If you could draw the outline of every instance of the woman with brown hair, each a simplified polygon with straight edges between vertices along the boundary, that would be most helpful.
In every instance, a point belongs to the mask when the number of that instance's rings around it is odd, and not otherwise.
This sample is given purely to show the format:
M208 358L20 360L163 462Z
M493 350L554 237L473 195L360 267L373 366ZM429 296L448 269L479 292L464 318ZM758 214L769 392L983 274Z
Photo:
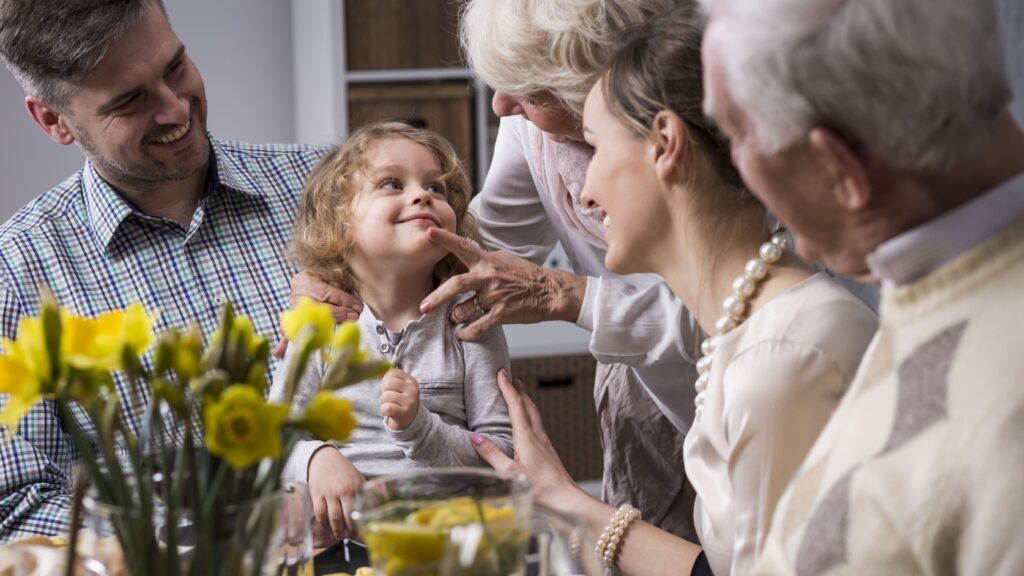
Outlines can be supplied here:
M629 505L616 509L586 496L571 481L552 450L532 403L504 377L498 377L512 417L516 461L499 454L485 437L472 437L481 454L498 469L524 472L532 478L544 505L580 515L601 536L596 551L605 563L629 574L670 574L710 568L715 574L748 573L756 559L779 497L841 398L877 325L874 313L823 272L816 272L788 251L786 234L772 233L766 209L746 190L730 160L729 147L702 110L702 73L700 51L704 21L689 4L641 27L614 58L610 68L589 94L584 111L583 135L595 151L580 200L604 214L608 268L617 273L655 272L663 276L708 336L701 344L695 422L685 440L684 465L697 493L694 519L703 549L639 521Z

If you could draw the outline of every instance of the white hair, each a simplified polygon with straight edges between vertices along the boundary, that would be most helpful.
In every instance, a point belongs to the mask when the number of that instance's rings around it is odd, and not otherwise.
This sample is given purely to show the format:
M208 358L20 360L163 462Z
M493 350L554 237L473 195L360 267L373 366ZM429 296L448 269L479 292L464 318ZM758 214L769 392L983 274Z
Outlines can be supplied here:
M1003 45L993 0L700 0L722 34L717 34L725 77L731 97L751 120L759 143L770 154L798 143L814 125L829 128L852 143L862 145L894 167L915 171L935 171L947 167L975 149L989 135L1011 96L1004 68Z
M529 96L547 92L580 117L587 94L603 72L626 32L651 18L666 12L679 3L692 0L465 0L460 23L460 40L469 65L477 75L494 89L518 96Z

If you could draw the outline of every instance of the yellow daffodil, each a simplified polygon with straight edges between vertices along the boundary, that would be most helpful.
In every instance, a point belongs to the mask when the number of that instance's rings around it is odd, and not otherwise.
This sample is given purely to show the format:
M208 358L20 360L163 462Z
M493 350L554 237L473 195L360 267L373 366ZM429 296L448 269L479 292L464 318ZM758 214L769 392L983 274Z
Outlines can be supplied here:
M121 329L123 336L123 343L132 355L138 356L145 352L154 341L153 327L157 314L149 315L141 303L135 302L123 311Z
M356 425L356 420L353 414L351 404L347 399L336 397L331 391L321 391L315 395L309 404L305 413L299 422L300 426L307 430L320 440L344 441L350 436Z
M294 342L299 342L302 331L307 331L310 344L314 350L324 347L330 340L335 324L329 306L315 301L307 297L302 297L295 308L281 314L281 323L285 336Z
M8 395L7 399L0 413L0 427L5 427L11 430L16 430L18 423L24 414L34 405L42 399L41 382L21 360L14 356L6 355L0 357L0 393ZM9 340L4 348L10 352Z
M148 315L141 303L136 303L123 310L112 311L93 318L88 318L76 316L66 311L62 311L61 352L63 360L73 367L82 369L116 370L122 368L124 353L137 356L146 350L154 339L152 330L154 319Z
M50 356L47 350L46 341L42 321L37 317L28 317L24 316L20 318L16 341L5 340L3 346L7 354L18 359L33 376L44 382L50 379L53 373Z
M52 379L53 370L50 360L42 321L37 317L24 316L19 321L17 341L3 339L4 355L0 356L0 394L6 394L7 398L4 406L0 413L0 425L14 430L22 417L26 413L48 393L52 393L53 384Z
M228 387L220 397L204 406L203 415L206 445L211 453L225 459L229 465L238 470L246 469L266 457L277 458L281 453L280 428L288 413L287 407L265 402L260 393L248 385L237 384Z

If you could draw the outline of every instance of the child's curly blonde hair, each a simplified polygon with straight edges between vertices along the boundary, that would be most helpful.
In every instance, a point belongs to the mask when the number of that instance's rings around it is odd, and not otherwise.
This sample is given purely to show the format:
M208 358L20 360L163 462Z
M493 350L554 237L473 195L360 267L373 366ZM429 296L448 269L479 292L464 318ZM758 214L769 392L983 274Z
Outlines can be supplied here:
M344 144L325 155L310 173L304 186L297 216L291 248L292 256L300 268L312 273L328 283L353 294L358 294L358 281L350 267L348 258L355 245L352 222L352 205L358 191L355 177L368 166L368 155L375 144L388 139L404 138L424 146L434 155L442 174L439 180L445 188L447 200L456 214L456 233L481 245L481 240L473 218L467 211L473 193L468 176L452 145L444 138L432 131L411 126L401 122L381 122L362 127L353 132ZM434 287L456 273L460 261L452 254L448 254L434 267Z

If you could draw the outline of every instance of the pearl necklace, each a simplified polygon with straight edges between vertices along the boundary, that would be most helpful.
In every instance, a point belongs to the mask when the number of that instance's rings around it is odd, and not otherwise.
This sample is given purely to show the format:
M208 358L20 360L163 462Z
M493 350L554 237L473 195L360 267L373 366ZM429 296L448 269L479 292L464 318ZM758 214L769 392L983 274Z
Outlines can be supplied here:
M763 243L759 250L759 256L748 261L745 266L744 274L736 278L732 285L732 293L723 302L723 314L715 323L716 335L705 339L701 345L702 356L696 365L699 376L696 381L695 418L698 422L701 418L705 400L705 394L709 380L714 356L721 337L736 328L745 318L748 300L756 291L758 283L767 276L768 266L779 261L788 246L788 239L786 233L781 231L775 233L768 242Z

